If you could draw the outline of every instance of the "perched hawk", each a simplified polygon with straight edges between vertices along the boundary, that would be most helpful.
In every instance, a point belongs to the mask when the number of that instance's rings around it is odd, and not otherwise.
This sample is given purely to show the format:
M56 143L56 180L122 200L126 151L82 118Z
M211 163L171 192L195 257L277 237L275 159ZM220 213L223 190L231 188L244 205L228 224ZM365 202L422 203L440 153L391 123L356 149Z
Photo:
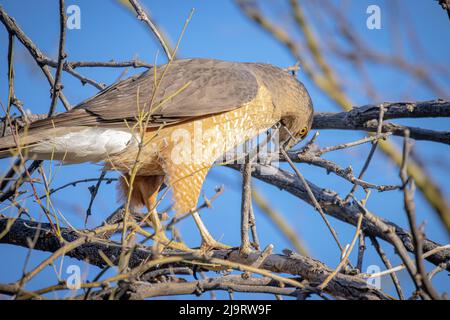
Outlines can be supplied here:
M164 181L172 190L175 210L179 213L188 212L196 208L203 181L209 169L220 155L254 137L280 122L285 126L286 130L280 130L280 140L287 141L304 137L310 128L313 115L311 99L305 87L288 72L267 64L230 62L208 59L177 60L150 70L114 84L67 112L34 122L17 135L0 138L0 157L7 157L18 151L34 159L56 159L69 163L92 162L104 162L107 169L120 170L123 174L119 186L125 198L130 197L130 204L135 207L146 205L157 239L163 243L169 243L160 223L155 207L159 189ZM200 231L205 247L220 247L206 229L197 213L193 211L193 217ZM130 177L134 170L135 177L130 190Z

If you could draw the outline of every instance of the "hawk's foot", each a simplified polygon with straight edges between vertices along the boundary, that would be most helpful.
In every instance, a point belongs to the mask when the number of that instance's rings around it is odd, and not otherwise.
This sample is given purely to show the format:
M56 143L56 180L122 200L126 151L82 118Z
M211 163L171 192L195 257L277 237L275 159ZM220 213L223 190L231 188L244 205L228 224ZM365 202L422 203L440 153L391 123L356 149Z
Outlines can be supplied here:
M200 249L203 252L205 252L213 250L222 250L231 249L232 247L221 243L210 236L205 236L207 237L202 237L202 243Z

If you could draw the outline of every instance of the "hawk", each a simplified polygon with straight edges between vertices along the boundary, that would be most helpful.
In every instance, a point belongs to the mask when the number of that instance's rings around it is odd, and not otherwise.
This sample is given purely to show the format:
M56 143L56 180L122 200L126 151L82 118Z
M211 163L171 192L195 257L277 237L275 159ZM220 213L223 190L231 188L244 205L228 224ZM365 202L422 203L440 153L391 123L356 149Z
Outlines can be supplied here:
M209 233L195 210L206 174L220 155L280 123L287 130L280 130L279 137L288 147L306 135L312 125L313 109L310 97L302 83L286 71L268 64L231 62L208 59L174 60L112 85L68 111L32 123L18 134L0 138L0 157L7 157L19 151L31 158L44 160L49 159L61 160L66 163L103 162L107 170L117 170L122 173L119 183L121 194L128 199L132 207L146 206L149 211L150 221L155 231L155 239L164 244L176 247L166 236L156 211L157 195L163 183L172 189L174 208L177 213L191 212L202 238L202 246L216 248L223 247Z

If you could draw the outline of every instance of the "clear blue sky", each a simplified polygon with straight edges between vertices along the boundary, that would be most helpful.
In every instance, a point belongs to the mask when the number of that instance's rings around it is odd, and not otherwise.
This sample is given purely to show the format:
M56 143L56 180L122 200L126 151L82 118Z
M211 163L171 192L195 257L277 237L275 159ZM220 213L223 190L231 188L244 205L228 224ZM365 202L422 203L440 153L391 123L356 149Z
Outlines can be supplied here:
M179 47L179 58L204 57L237 61L267 62L284 68L295 63L288 51L246 18L232 1L141 1L173 42L176 41L191 7L196 10ZM152 63L159 49L159 63L166 61L153 36L128 10L114 1L66 1L66 5L77 4L81 9L81 30L67 30L66 52L69 60L97 61L141 59ZM354 31L375 48L389 54L403 49L415 64L446 64L450 55L450 38L449 21L444 11L433 1L401 1L397 3L407 6L408 15L422 45L428 49L424 56L417 53L415 48L393 45L392 38L397 29L387 18L406 13L385 1L354 1L347 1ZM338 250L320 217L312 208L300 200L256 180L254 185L284 217L305 243L311 255L335 268L339 260ZM203 189L207 196L213 196L215 186L223 184L226 192L213 203L213 208L205 211L202 215L206 224L215 237L231 245L239 245L240 176L228 168L215 168L210 173ZM58 47L58 8L56 0L29 1L0 0L0 4L13 16L26 33L47 55L56 58ZM48 85L41 71L20 44L16 42L15 61L16 79L15 84L16 94L26 107L36 113L47 112L50 102ZM358 106L368 103L406 99L415 100L438 98L420 84L412 85L408 78L376 66L369 66L370 77L383 94L378 101L372 101L363 96L360 83L352 83L347 91ZM447 199L450 191L449 148L442 144L417 141L415 148L429 164L429 171L440 184ZM51 197L55 205L75 227L83 227L84 215L89 202L88 183L77 187L65 189ZM406 228L407 224L400 191L379 194L373 192L367 206L376 213ZM19 279L27 249L0 244L0 283L11 282ZM385 157L377 152L364 179L379 184L399 184L398 169ZM449 236L419 193L416 198L418 221L426 221L426 230L428 237L440 243L448 243ZM97 225L117 207L115 183L103 186L94 204L89 226ZM59 168L51 187L56 187L73 180L98 176L100 166L91 164L62 166L55 164L52 169ZM333 175L311 166L301 165L300 169L309 180L324 188L330 188L345 196L352 186ZM263 245L273 243L277 252L291 245L270 223L266 217L256 210L259 235ZM359 171L371 146L365 146L329 155L328 158L344 166L352 165L355 171ZM75 104L94 94L98 90L89 86L82 86L77 79L63 75L64 92L71 103ZM7 32L0 26L0 101L5 105L7 97L6 59L7 47ZM260 1L271 18L283 25L291 26L285 1ZM362 137L362 133L335 131L322 131L318 143L323 146L355 140ZM310 91L316 111L337 111L336 107L320 93L307 77L300 72L299 77ZM122 69L87 69L80 69L84 74L107 84L114 82L121 75ZM366 9L369 4L378 4L382 10L382 29L371 31L366 28ZM450 122L447 118L427 120L410 120L400 122L448 131ZM29 290L56 283L55 272L49 268L29 283ZM188 243L194 246L199 244L198 233L191 220L181 223L181 233ZM355 228L330 218L343 243L350 243ZM65 257L62 270L71 264L82 264L86 277L91 280L100 270ZM364 265L376 264L384 267L369 243ZM439 290L450 290L447 274L441 273L434 281ZM33 252L28 269L38 264L49 253ZM337 65L336 69L340 76L351 80L352 72L346 65ZM450 81L449 76L436 79L448 93ZM27 204L36 219L40 219L36 204L28 199ZM383 289L390 293L394 292L389 278L384 278ZM412 289L406 272L399 272L400 280ZM8 167L10 160L1 160L1 173ZM388 254L392 257L393 249L383 243ZM129 69L127 76L140 71ZM352 261L356 261L356 254L351 254ZM254 298L270 296L250 295Z

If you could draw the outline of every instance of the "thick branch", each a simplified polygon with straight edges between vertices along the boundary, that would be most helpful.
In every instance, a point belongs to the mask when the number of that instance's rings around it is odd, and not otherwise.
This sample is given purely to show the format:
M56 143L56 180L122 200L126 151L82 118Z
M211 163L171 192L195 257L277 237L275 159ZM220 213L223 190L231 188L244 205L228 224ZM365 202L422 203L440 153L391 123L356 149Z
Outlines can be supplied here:
M364 213L355 203L346 203L341 199L337 193L331 190L323 189L308 180L308 183L314 195L326 214L334 217L339 220L356 226L360 214ZM254 169L253 176L262 181L266 182L290 193L313 206L313 204L303 185L295 175L283 170L272 167L255 164ZM414 252L411 234L397 225L383 218L377 218L383 223L394 228L397 235L402 241L408 251ZM372 223L364 219L362 229L366 235L377 237L389 242L389 240L381 229ZM447 263L447 270L450 270L450 250L443 250L427 258L427 260L436 265L443 263ZM425 253L426 252L436 248L440 245L428 239L424 239L423 248ZM229 165L234 169L239 170L239 166L235 165Z
M279 283L269 278L256 278L244 279L239 275L228 275L215 278L210 278L188 282L165 282L159 283L135 282L127 285L122 289L126 291L125 299L140 300L151 297L162 296L169 296L189 294L199 295L207 291L217 290L226 291L263 293L283 295L296 297L298 295L297 290L302 290L297 288L289 287L280 287ZM306 289L304 293L309 293Z
M290 274L295 276L299 276L308 281L311 287L318 285L333 271L321 262L286 250L285 254L272 254L267 257L260 267L273 272ZM61 244L58 238L51 233L51 226L47 223L42 223L20 219L16 219L10 226L11 220L6 218L0 218L0 234L8 228L8 232L0 239L0 243L12 244L28 248L28 239L34 238L37 228L41 230L35 242L34 248L43 251L54 252L60 248ZM364 279L357 276L338 274L328 285L325 292L338 298L353 299L388 299L383 293L369 286ZM118 263L122 247L118 244L102 241L93 240L84 243L75 249L66 253L66 255L104 268L107 264L101 255L100 250L114 264ZM213 250L213 257L248 265L252 265L260 256L258 252L242 255L236 250ZM152 251L143 247L135 249L130 258L129 266L133 268L152 258ZM76 241L81 235L66 228L61 228L61 236L67 241ZM180 255L178 251L171 254Z
M317 113L314 117L313 128L318 129L332 129L355 130L360 130L376 132L378 125L378 115L381 106L385 107L384 120L403 118L421 118L444 117L450 117L450 101L442 100L431 100L433 101L413 102L407 102L385 103L377 105L368 105L360 107L355 107L351 110L347 112L331 113ZM382 127L382 132L389 132L399 136L403 136L405 129L410 129L411 137L418 140L426 140L450 144L450 132L443 132L419 128L409 128L401 125L390 123L385 123Z

